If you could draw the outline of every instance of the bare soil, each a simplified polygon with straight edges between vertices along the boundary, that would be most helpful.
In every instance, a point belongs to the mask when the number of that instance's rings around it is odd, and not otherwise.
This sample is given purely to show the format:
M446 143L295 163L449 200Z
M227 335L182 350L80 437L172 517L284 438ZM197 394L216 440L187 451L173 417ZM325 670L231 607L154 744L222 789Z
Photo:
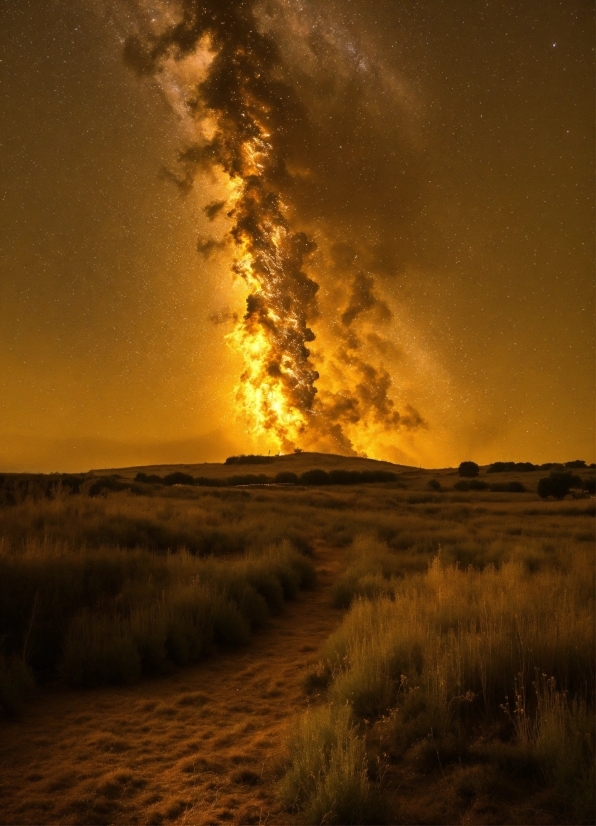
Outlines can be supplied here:
M285 733L293 718L308 702L302 687L304 676L316 660L319 647L341 620L341 613L330 606L330 587L343 565L343 552L319 544L314 554L319 583L313 591L303 592L242 651L221 654L195 667L130 687L107 688L84 692L56 690L41 692L35 703L27 707L21 719L0 727L0 824L184 823L203 824L291 823L292 815L280 808L275 785L283 769Z

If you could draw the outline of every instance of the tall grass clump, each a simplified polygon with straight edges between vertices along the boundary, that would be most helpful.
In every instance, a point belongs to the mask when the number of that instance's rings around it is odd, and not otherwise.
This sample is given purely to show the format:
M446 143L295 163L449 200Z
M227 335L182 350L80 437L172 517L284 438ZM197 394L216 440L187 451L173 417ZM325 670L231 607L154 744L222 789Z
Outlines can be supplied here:
M554 789L578 823L589 822L594 812L594 696L595 692L594 559L578 547L564 568L547 564L534 567L519 558L480 569L444 563L437 555L425 572L392 577L385 547L375 556L375 544L364 540L354 543L352 560L340 585L349 590L353 604L338 629L328 638L321 651L321 665L328 677L326 725L342 730L343 718L332 716L349 709L355 721L367 720L370 739L395 762L406 759L423 772L441 771L464 760L497 763L498 770ZM287 778L304 778L313 748L305 734L292 745L293 762ZM305 717L301 725L307 733L311 724ZM323 727L325 743L334 736ZM306 782L291 780L292 789Z
M371 674L380 706L385 696L396 698L402 676L451 713L458 704L458 698L470 692L476 696L475 703L494 716L505 696L513 696L515 680L529 692L536 668L554 678L557 684L573 695L583 692L594 696L594 602L592 565L586 555L577 558L569 572L545 570L531 574L521 562L507 562L498 569L491 565L481 571L443 565L437 556L426 574L393 580L393 594L372 600L359 600L324 647L324 656L333 668L341 667L332 687L338 702L362 703L365 696L371 696Z
M281 612L285 600L294 598L300 588L313 586L315 574L313 564L286 542L229 559L199 558L187 552L157 554L141 549L126 551L110 548L76 551L68 547L30 544L24 552L0 553L0 626L4 651L12 664L18 654L27 649L28 662L41 679L61 674L69 683L79 686L134 682L142 675L168 672L173 666L196 662L219 648L246 645L252 631L263 625L270 615ZM0 686L14 684L15 666L0 666ZM0 688L8 697L11 691Z
M297 720L289 741L289 750L293 757L291 766L281 782L280 793L286 805L300 812L304 822L311 824L327 823L332 824L369 824L386 822L386 812L377 784L372 784L368 778L366 749L363 739L358 735L350 708L346 706L326 706L311 710Z
M391 594L393 590L392 579L408 569L409 560L393 552L373 535L361 534L355 537L348 551L348 560L346 568L333 587L332 604L338 608L348 608L356 596L370 598ZM417 567L426 567L423 559L418 561Z
M596 780L595 773L595 719L593 703L589 704L583 696L570 697L569 692L558 690L555 679L537 671L529 699L523 688L516 690L513 708L503 706L503 710L510 718L515 735L513 743L505 747L501 744L485 746L479 750L485 756L491 756L505 765L511 761L514 765L525 758L545 782L552 785L571 810L578 824L593 822L595 805Z

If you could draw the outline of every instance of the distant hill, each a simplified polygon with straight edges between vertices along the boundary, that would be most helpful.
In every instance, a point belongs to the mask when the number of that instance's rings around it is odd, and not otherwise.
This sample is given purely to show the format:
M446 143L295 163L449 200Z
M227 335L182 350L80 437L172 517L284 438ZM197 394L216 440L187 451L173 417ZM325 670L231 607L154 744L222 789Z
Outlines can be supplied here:
M351 471L380 470L399 472L418 469L409 466L359 457L348 457L332 454L302 452L298 454L266 457L271 460L263 464L214 463L192 464L154 465L95 470L96 474L117 474L124 478L133 479L138 472L154 475L164 476L176 472L216 479L225 479L240 473L264 473L273 476L282 471L289 471L299 475L308 470L318 468L328 471L338 469Z

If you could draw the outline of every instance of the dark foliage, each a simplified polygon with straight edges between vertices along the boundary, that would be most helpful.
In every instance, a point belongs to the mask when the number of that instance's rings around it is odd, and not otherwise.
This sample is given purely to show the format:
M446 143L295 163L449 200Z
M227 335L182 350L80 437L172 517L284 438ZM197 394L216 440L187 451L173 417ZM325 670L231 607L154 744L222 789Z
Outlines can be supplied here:
M69 474L1 474L0 479L0 504L14 505L27 499L35 499L52 498L63 493L72 494L79 493L87 478L83 475Z
M130 485L121 481L120 477L114 476L106 476L104 477L99 477L92 482L88 488L88 495L92 497L103 493L124 490L130 488Z
M226 480L216 479L208 477L195 477L194 481L197 486L208 487L223 487L227 484Z
M565 468L574 469L586 468L586 461L582 460L577 459L577 460L570 461L565 463Z
M241 455L229 457L224 461L226 465L255 464L267 464L272 463L275 459L275 457L259 455Z
M156 475L150 475L143 472L136 473L135 480L136 482L145 483L159 484L163 484L163 477Z
M473 480L461 480L455 483L454 488L456 490L465 492L468 491L485 491L489 489L489 483L479 480L471 479Z
M164 477L163 484L170 486L178 484L182 484L189 485L195 484L194 478L189 474L181 472L175 472Z
M479 467L477 463L470 461L465 461L460 463L458 470L459 476L471 478L478 476L479 472Z
M526 491L526 487L520 482L516 481L510 481L512 482L495 483L489 484L489 490L492 492L499 492L522 493Z
M235 475L229 478L225 481L231 486L236 486L260 484L272 484L273 479L263 474L258 475L250 474L244 475Z
M569 472L553 471L549 477L544 477L539 480L537 488L537 492L541 498L547 498L552 495L555 499L562 499L568 494L571 489L583 489L584 483L582 479L578 476Z
M437 491L441 491L442 487L440 482L438 479L432 478L428 483L428 487L432 490Z
M299 480L297 474L288 471L284 471L277 474L275 478L275 482L279 484L298 484Z
M539 469L539 465L535 465L530 462L495 462L487 468L487 473L512 472L516 471L519 472L528 472Z
M311 469L300 475L300 483L307 485L325 485L330 483L329 473L321 469Z

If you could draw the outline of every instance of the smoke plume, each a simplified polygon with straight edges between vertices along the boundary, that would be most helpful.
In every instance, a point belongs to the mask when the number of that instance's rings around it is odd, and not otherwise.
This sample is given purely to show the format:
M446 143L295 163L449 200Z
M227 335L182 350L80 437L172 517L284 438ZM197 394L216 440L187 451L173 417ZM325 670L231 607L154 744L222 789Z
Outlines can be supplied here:
M151 75L171 91L185 119L192 124L190 144L180 153L177 169L164 172L184 195L201 174L223 177L227 184L227 198L206 203L203 211L210 222L225 216L230 222L224 238L200 238L197 247L204 259L230 247L232 272L245 281L248 292L245 315L237 319L228 339L244 356L244 369L237 386L237 401L258 435L272 436L285 451L297 445L348 452L361 451L375 434L426 426L419 412L406 405L401 413L392 396L392 378L381 357L391 349L381 330L393 317L378 289L379 274L400 270L399 254L384 242L386 227L373 225L364 240L347 242L343 226L360 219L373 204L375 216L395 205L379 203L383 189L374 182L383 173L382 164L371 171L372 182L360 192L336 170L345 148L349 152L353 133L366 137L364 85L353 82L353 71L341 64L341 48L331 43L322 23L306 31L274 2L266 7L252 0L184 0L162 6L161 15L139 16L138 31L125 42L124 59L139 75ZM408 214L415 213L416 198L406 185L402 220L392 224L410 253ZM334 60L326 87L312 88L313 71L323 76L326 61ZM334 134L325 134L320 113L325 104L334 114ZM293 55L288 28L300 26L302 55ZM343 162L362 172L362 161L348 156ZM212 316L216 325L231 317L228 311ZM318 297L321 280L327 285L325 303ZM367 353L373 350L382 359L373 364ZM333 293L335 306L329 311L329 294Z

